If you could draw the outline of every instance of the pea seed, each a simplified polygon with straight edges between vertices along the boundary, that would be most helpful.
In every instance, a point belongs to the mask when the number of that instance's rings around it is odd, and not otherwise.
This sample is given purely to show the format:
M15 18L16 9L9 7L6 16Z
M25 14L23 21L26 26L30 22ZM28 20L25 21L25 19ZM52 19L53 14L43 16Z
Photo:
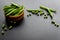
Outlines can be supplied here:
M26 16L29 17L29 15Z
M49 17L45 16L44 15L44 19L47 19Z
M57 26L57 24L54 25Z
M58 23L57 26L58 27L59 27Z
M1 31L1 34L4 35L4 31Z
M32 11L32 14L35 14L35 11Z
M31 16L31 14L28 15Z
M11 25L9 28L9 30L13 28Z
M4 29L5 25L4 23L2 26L2 29Z
M40 12L40 16L42 16L44 13L45 12Z
M47 16L45 13L44 16Z
M7 30L6 26L3 30L6 31L7 31Z
M48 18L46 15L46 20Z
M39 16L39 14L36 15Z
M51 21L52 24L55 24L55 21Z

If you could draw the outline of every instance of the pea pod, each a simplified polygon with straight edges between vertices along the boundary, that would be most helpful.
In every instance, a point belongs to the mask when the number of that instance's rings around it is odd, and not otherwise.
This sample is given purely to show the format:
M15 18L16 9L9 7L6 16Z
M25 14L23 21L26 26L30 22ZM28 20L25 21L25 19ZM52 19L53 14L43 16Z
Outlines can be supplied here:
M5 12L13 7L9 6L4 6L3 9Z
M41 5L40 8L45 10L49 9L49 8Z
M56 13L56 10L52 9L50 9L50 11Z
M13 16L15 16L19 15L24 9L21 9L21 11L20 9L18 13Z
M16 9L13 10L7 14L5 15L8 16L13 13Z
M44 13L41 9L40 12L40 16L44 14Z
M37 14L41 11L39 10L27 10L27 11L32 13Z
M22 8L23 10L23 6L19 6L21 7L17 8L15 12L13 12L13 15L17 14Z
M52 13L48 8L48 12L51 18L52 20L53 18L53 14Z
M15 15L16 16L20 14L24 9L23 5L22 7L21 5L20 7Z
M11 3L11 6L13 6L17 8L21 7L19 5L15 3Z
M6 14L13 10L15 8L12 8L8 10L4 13Z
M44 6L40 6L40 8L45 10L50 14L48 15L52 18L50 19L53 19L53 15L49 8Z

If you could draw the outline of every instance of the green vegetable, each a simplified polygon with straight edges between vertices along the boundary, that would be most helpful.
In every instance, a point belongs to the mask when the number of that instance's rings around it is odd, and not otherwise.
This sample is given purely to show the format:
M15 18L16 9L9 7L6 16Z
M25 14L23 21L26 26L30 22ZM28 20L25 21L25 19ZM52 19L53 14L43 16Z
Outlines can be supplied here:
M7 27L6 27L2 30L7 31Z
M4 6L3 11L4 9L4 13L5 12L12 8L11 6Z
M29 15L26 16L29 17Z
M40 12L40 10L26 10L29 12L36 14Z
M44 15L44 19L47 19L49 17L45 16Z
M39 14L36 15L39 16Z
M4 35L4 31L1 31L1 34Z
M5 15L8 16L14 12L15 11L17 10L15 9L13 10L7 14Z
M57 24L56 27L59 27L59 24Z
M53 15L49 8L44 6L40 6L40 8L45 10L50 14L48 15L52 18L50 19L53 19Z
M25 8L21 9L20 9L18 13L13 16L15 16L19 15L24 9Z
M45 13L44 16L47 16Z
M32 12L32 10L27 10L28 12Z
M13 7L19 8L21 6L15 3L11 3L11 6L15 6Z
M31 16L31 14L28 15Z
M20 9L22 11L24 10L24 6L21 6L20 7L16 9L16 11L15 12L13 12L13 15L15 15L16 16L17 14L21 14L19 13L20 12ZM16 15L15 14L16 14Z
M48 9L49 17L50 15L51 19L53 19L53 15L51 11Z
M5 24L3 24L2 27L3 30L5 28Z
M41 5L40 8L45 10L49 9L49 8Z
M7 5L3 7L3 10L8 9L12 8L10 7L12 6Z
M40 16L44 14L44 13L41 9L40 12Z
M55 21L51 21L52 24L55 24Z
M13 26L11 26L10 25L9 30L13 28Z
M8 9L5 13L6 14L12 11L14 8L10 8L12 9Z

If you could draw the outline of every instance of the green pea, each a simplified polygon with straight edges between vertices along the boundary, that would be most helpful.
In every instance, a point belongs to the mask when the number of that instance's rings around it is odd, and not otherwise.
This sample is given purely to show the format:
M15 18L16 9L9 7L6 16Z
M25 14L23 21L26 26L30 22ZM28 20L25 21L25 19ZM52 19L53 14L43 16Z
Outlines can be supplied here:
M4 31L1 31L1 34L4 35Z
M2 30L7 31L7 27L6 27Z
M57 26L57 24L54 25Z
M51 21L52 24L55 24L55 21Z
M13 28L11 25L9 28L9 30Z
M26 16L29 17L29 15Z
M31 14L28 15L31 16Z
M45 13L44 16L47 16Z
M4 23L2 26L2 29L4 29L5 25Z
M44 19L47 19L49 17L45 16L44 15Z
M44 14L44 13L41 9L40 12L40 16Z
M59 27L59 24L55 25L58 27Z
M36 15L39 16L39 14Z

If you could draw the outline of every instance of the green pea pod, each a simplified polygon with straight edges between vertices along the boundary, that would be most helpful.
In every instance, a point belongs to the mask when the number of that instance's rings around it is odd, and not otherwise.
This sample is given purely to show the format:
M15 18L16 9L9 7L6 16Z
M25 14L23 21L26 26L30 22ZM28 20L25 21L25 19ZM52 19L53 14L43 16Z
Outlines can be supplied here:
M28 12L32 12L32 10L27 10Z
M4 13L6 14L13 10L15 8L12 8L8 10Z
M8 16L14 12L15 11L17 10L15 9L13 10L7 14L5 15Z
M10 6L4 6L3 9L5 12L9 9L13 8Z
M45 10L49 9L49 8L41 5L40 8Z
M13 16L17 16L25 9L20 9L22 10L19 10L19 12Z
M51 18L52 20L53 18L53 14L52 13L48 8L48 12Z
M17 14L22 8L23 10L23 6L19 6L21 7L17 8L15 12L13 12L13 15Z
M11 6L15 6L13 7L19 8L21 6L15 3L11 3Z

